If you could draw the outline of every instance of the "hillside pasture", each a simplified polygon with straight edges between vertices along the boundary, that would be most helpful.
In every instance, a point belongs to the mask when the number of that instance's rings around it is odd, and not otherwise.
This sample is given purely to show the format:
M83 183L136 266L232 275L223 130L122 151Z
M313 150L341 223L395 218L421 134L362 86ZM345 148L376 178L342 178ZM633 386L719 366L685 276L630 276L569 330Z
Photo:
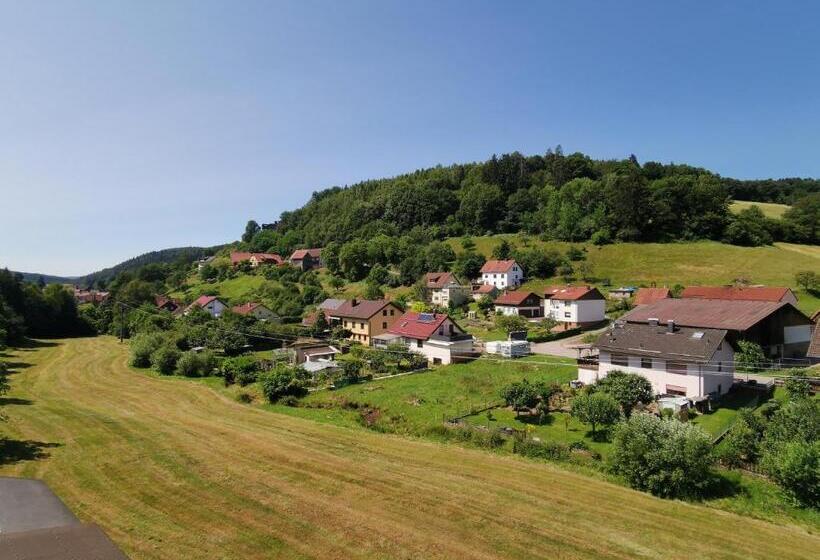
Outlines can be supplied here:
M790 207L789 205L774 203L757 202L737 200L733 200L730 206L730 211L736 214L753 206L757 206L763 213L767 217L775 219L780 219L783 215Z
M140 374L127 367L127 348L110 337L54 341L11 353L11 360L29 365L12 373L12 390L3 407L9 421L1 427L8 440L3 449L16 451L0 462L0 475L42 477L82 520L100 524L132 559L219 558L223 559L388 558L463 559L526 558L646 558L691 556L696 535L698 556L705 558L812 558L820 545L820 538L796 526L772 524L697 505L659 499L548 464L457 447L317 423L237 403L204 384Z

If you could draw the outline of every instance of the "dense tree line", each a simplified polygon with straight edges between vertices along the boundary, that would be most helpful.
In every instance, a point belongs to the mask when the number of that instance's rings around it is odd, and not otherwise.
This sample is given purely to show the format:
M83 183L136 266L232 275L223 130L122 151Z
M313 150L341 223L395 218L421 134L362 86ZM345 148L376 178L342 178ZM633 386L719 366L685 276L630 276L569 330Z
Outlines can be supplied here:
M5 269L0 271L0 343L19 343L24 336L41 337L74 336L94 333L93 327L79 315L73 294L61 285L54 284L45 286L24 282L22 276Z
M387 179L365 181L346 188L337 187L314 193L308 203L298 210L283 213L275 230L247 229L243 238L249 250L271 250L285 255L298 246L323 246L382 237L440 240L449 237L523 231L550 239L604 243L623 241L660 242L682 240L711 239L749 245L763 244L775 239L818 244L817 182L812 180L740 181L725 179L706 170L685 165L650 162L640 164L634 156L624 160L594 160L581 153L564 155L559 147L542 155L526 156L516 152L492 158L486 162L434 167ZM772 199L787 200L796 207L781 220L765 220L754 212L735 217L728 209L732 197L754 200ZM361 246L349 250L361 254Z

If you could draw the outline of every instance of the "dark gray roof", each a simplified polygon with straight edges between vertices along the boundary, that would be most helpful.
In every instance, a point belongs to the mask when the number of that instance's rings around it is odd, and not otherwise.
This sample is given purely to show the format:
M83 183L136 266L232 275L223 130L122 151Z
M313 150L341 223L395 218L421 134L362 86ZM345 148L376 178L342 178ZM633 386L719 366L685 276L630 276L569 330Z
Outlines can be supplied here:
M670 333L666 325L655 325L636 323L618 323L601 335L595 344L600 350L642 356L651 356L676 360L707 361L711 359L718 347L725 339L727 330L719 329L677 327Z

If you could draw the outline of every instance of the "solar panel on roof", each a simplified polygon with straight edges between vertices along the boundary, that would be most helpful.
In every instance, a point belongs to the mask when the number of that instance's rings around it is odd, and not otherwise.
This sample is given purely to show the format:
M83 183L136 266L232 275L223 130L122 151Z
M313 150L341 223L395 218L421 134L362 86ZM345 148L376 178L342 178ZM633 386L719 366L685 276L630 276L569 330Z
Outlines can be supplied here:
M694 333L693 332L692 337L694 339L702 339L704 335L704 333L700 331L698 331Z
M418 318L419 322L433 322L435 319L435 315L431 313L420 313Z

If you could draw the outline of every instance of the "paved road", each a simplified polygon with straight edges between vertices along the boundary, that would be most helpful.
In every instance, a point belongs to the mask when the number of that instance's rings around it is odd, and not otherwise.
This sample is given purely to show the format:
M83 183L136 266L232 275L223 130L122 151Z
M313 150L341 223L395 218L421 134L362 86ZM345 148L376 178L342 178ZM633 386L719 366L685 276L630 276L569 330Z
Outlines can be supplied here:
M74 515L50 489L42 481L18 478L0 477L0 533L10 533L70 525L75 525L81 523Z

